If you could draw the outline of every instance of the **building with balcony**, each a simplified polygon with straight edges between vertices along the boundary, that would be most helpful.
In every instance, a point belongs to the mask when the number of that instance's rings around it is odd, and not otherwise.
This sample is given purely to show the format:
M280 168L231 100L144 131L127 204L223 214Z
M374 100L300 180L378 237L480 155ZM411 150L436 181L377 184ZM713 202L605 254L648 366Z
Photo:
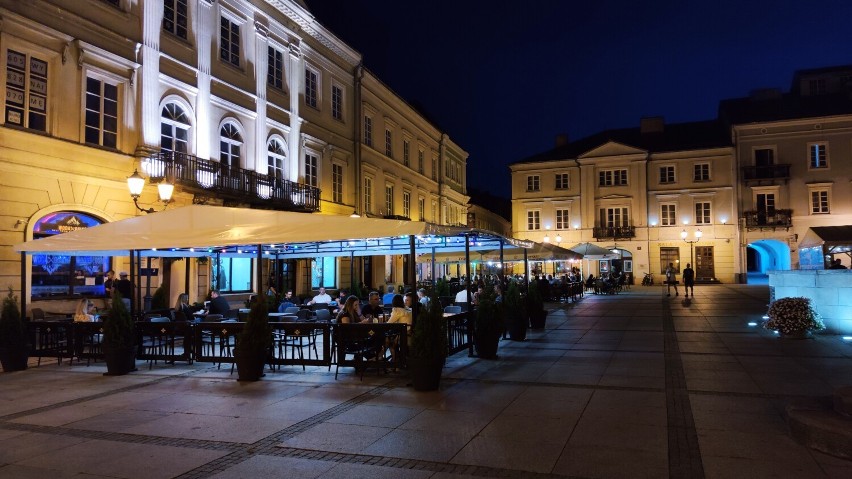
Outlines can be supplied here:
M466 200L464 175L467 153L362 66L362 56L317 22L300 0L0 0L0 43L5 100L0 139L0 201L7 221L0 228L5 240L0 248L0 283L19 289L21 273L26 277L26 292L35 302L102 295L105 271L129 269L128 257L26 257L13 254L10 244L143 214L128 194L126 178L136 170L150 183L137 199L142 208L162 208L153 185L167 183L176 186L168 208L204 204L297 211L309 214L402 216L447 224L465 223ZM154 260L152 285L171 284L172 303L179 292L189 291L191 301L201 300L211 286L236 295L262 290L252 271L259 266L269 272L269 284L305 295L320 285L332 288L349 287L352 276L375 286L403 274L401 261L370 260L383 266L369 269L357 264L358 276L351 275L349 260L273 261L260 265L253 259L224 259L203 262ZM374 118L373 143L367 144L366 115Z
M852 65L797 71L794 75L790 91L784 94L778 90L756 90L749 97L725 100L720 103L719 117L730 124L736 143L739 179L736 183L741 237L744 249L738 269L743 272L765 272L769 270L798 268L798 244L810 227L852 224L852 142ZM843 259L848 266L848 258Z
M513 236L537 241L561 239L560 245L569 247L580 242L592 242L617 254L616 258L587 262L585 274L601 274L616 268L632 275L647 272L660 276L669 262L680 268L693 261L699 280L732 282L737 262L734 175L734 150L724 125L711 121L666 125L662 118L645 118L639 127L605 131L573 142L559 136L555 149L511 164ZM680 234L686 230L689 240L699 228L703 234L698 244L683 241Z

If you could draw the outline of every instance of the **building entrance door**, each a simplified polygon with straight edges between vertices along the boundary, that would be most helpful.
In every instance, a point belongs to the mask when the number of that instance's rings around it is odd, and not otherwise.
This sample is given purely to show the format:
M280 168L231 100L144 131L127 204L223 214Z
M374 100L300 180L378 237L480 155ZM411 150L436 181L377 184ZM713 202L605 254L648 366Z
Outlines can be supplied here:
M696 263L695 266L695 273L696 279L715 279L714 258L713 246L696 246L694 251Z

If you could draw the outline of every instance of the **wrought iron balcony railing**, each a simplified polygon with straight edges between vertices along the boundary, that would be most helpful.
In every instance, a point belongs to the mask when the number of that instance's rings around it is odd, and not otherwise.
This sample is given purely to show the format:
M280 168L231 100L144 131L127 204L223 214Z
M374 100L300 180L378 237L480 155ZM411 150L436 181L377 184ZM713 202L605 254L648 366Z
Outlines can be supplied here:
M786 180L790 178L790 164L775 164L777 165L761 166L742 166L742 177L744 181L769 180L778 179L782 179Z
M298 211L318 211L320 204L320 189L309 185L301 184L253 171L199 158L195 156L176 152L161 152L149 158L143 169L154 181L167 177L186 190L194 193L264 208Z
M599 239L608 238L618 239L635 237L635 226L618 226L616 227L594 227L593 233L595 238Z
M776 209L772 210L760 211L752 210L744 211L743 216L747 228L788 228L792 227L792 210L786 209Z

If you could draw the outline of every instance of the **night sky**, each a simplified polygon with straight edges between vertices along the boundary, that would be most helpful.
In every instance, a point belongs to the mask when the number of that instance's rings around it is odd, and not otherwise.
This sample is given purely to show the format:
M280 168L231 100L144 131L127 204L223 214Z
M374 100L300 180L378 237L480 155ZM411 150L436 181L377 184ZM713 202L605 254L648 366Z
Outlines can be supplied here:
M318 21L363 55L365 65L401 96L416 106L468 153L468 186L510 197L508 164L554 147L555 136L565 132L572 141L605 129L638 126L641 116L664 116L667 123L715 118L719 100L745 96L755 88L776 87L788 92L794 70L852 63L852 1L656 1L432 0L417 2L402 0L305 0Z

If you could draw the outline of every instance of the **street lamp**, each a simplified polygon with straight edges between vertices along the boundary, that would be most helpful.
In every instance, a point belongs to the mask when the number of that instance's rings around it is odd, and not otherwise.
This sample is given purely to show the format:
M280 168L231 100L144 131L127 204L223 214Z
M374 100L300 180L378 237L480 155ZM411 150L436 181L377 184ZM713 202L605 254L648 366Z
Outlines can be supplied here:
M150 214L155 212L154 207L146 209L139 206L138 199L145 185L145 179L135 169L133 174L127 178L128 189L136 207L140 211ZM159 199L164 205L164 209L170 203L174 188L174 185L164 178L157 186L158 190Z
M694 243L699 242L702 236L702 232L698 228L694 233L694 239L688 239L688 233L684 228L680 234L682 239L690 245L690 265L694 266L694 262L693 247Z

